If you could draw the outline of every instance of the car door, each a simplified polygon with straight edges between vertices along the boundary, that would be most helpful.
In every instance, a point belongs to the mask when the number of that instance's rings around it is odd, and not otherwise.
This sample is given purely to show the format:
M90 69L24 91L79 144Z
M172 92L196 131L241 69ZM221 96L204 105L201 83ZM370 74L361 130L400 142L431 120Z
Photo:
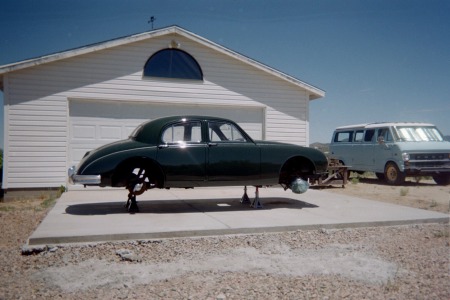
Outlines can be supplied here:
M184 187L199 186L206 178L206 152L207 146L206 142L202 140L201 125L201 121L189 121L187 122L180 122L172 124L164 128L161 134L161 144L158 146L157 159L163 170L166 178L166 186L179 187Z
M208 121L208 137L209 141L207 155L207 180L217 186L222 182L225 184L233 184L242 185L255 183L260 177L260 148L237 127L234 124L223 121Z

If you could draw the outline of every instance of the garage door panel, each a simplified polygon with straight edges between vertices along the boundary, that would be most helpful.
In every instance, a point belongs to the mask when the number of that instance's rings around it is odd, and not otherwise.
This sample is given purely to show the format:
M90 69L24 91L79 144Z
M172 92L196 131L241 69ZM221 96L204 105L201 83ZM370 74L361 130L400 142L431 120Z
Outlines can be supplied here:
M124 128L126 137L129 137L139 124L137 125L132 127L128 126L125 126Z
M122 128L123 127L119 126L98 125L99 132L98 133L99 137L97 137L101 140L116 140L121 139L122 135Z
M96 136L96 130L95 126L91 125L80 125L74 124L72 128L72 139L75 140L95 140Z
M261 140L262 138L262 124L260 123L244 123L239 125L254 139L257 140Z

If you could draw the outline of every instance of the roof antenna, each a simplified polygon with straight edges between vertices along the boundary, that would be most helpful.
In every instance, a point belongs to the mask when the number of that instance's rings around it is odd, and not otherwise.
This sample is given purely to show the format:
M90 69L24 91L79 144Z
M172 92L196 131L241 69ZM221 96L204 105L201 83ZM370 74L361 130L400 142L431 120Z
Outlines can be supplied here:
M150 23L151 23L151 28L153 31L154 27L154 21L157 19L153 16L151 16L149 21L147 22Z

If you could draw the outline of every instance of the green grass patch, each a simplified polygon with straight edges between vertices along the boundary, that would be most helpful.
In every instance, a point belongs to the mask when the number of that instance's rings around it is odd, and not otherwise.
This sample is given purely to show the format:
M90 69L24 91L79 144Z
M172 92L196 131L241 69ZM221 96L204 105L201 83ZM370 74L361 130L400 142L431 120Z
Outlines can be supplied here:
M441 230L437 230L433 232L434 237L438 238L442 238L443 237L448 238L450 235L449 231Z
M409 193L409 189L407 188L401 188L400 191L400 196L405 196Z
M0 206L0 212L6 212L13 211L16 209L12 206L8 206L10 205L6 206L7 205L3 206L4 205Z

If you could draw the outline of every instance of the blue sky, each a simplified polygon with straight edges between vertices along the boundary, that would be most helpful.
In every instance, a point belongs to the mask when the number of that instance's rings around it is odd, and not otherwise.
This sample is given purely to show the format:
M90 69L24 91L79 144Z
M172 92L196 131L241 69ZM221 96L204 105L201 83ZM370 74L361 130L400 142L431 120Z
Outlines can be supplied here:
M420 121L435 123L445 135L450 135L450 0L381 0L377 1L355 0L312 0L308 1L256 0L229 1L199 0L184 1L164 0L0 0L0 65L11 63L132 34L151 30L150 17L155 16L154 29L176 25L297 78L326 91L326 97L310 102L310 142L329 142L333 130L336 126L368 122L387 121ZM3 133L3 110L0 128ZM0 100L3 104L3 96L0 92Z

